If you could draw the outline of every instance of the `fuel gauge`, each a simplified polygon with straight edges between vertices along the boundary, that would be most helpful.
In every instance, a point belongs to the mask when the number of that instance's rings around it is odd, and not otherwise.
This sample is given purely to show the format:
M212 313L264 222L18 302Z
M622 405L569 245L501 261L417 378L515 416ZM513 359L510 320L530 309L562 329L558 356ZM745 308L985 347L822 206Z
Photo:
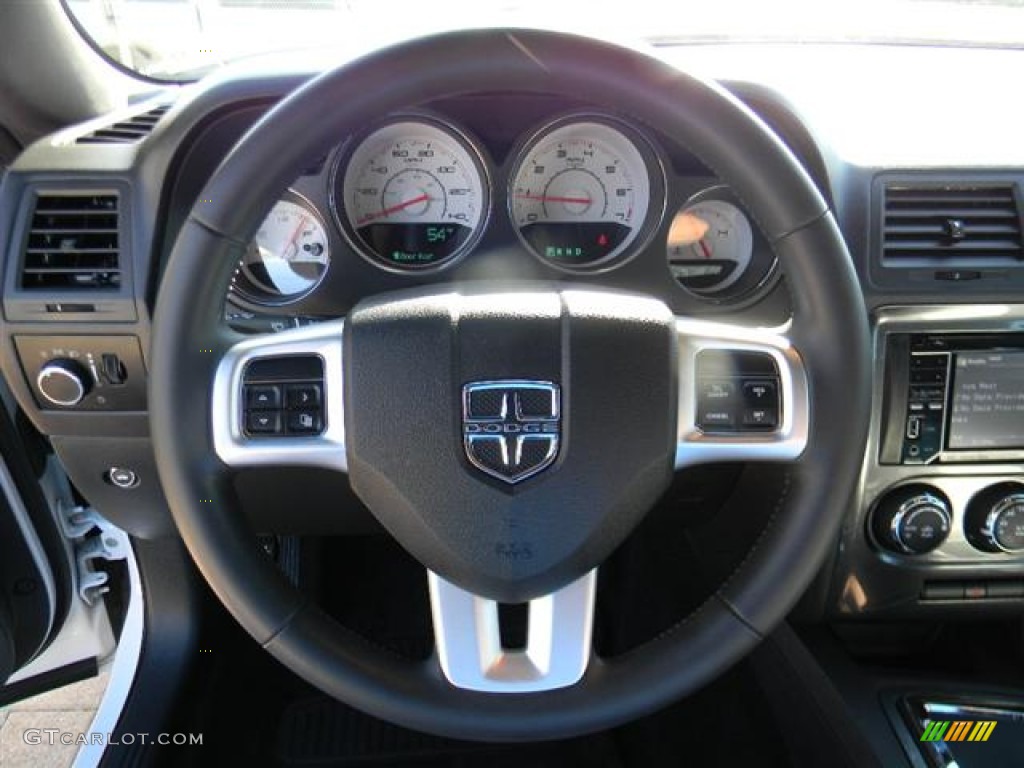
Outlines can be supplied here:
M231 288L254 303L265 305L277 305L294 301L308 294L319 284L327 270L330 256L327 232L320 217L311 204L295 193L289 192L287 196L276 203L258 230L241 261Z

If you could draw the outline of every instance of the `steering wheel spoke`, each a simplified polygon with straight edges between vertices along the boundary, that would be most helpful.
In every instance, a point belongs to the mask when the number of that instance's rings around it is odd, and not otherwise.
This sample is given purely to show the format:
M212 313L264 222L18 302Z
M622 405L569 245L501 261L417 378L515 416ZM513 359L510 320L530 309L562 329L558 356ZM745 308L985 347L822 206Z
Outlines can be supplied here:
M315 466L347 471L343 397L342 342L343 320L336 320L238 342L226 352L217 367L212 391L211 416L214 448L221 461L234 468L261 466Z
M492 693L534 693L572 686L582 678L590 658L597 573L595 569L557 591L529 601L526 642L522 649L507 649L502 645L498 603L460 588L433 572L427 572L437 655L445 677L455 688Z
M787 336L779 332L678 318L677 322L680 380L677 442L675 464L677 469L697 464L727 461L789 461L799 458L807 446L810 426L810 407L808 381L802 358Z

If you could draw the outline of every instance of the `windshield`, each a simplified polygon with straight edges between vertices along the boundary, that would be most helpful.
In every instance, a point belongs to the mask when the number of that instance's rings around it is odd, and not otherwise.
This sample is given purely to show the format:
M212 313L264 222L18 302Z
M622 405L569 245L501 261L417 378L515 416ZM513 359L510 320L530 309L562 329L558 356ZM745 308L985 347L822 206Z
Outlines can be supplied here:
M1024 47L1024 0L758 0L677 1L655 0L555 0L388 0L384 3L367 0L64 0L86 35L111 58L138 72L155 78L191 79L231 61L267 53L327 48L340 59L404 37L451 29L484 26L540 26L660 45L721 42L870 42L1007 47Z

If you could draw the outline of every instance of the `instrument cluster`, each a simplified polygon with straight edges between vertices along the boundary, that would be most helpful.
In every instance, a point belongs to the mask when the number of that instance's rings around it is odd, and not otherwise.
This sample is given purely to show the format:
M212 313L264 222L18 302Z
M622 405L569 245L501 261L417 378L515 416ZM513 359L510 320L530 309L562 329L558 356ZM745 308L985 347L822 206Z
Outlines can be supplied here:
M297 302L317 291L338 251L348 250L382 272L411 276L438 273L472 260L489 230L502 230L543 267L561 274L596 275L618 269L638 255L653 252L667 280L698 300L719 304L739 303L766 286L777 269L774 255L741 203L728 188L714 183L679 200L673 192L664 147L641 128L610 114L578 110L547 121L514 139L504 163L496 162L489 146L449 119L428 112L403 114L382 121L344 143L324 167L326 211L292 188L274 205L237 268L229 298L244 308L277 307Z

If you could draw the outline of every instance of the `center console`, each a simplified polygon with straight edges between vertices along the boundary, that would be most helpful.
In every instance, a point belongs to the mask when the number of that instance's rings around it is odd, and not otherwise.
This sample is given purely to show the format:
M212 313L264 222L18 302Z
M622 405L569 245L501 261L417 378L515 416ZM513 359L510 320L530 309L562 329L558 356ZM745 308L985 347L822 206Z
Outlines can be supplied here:
M870 434L861 479L837 561L833 606L840 613L916 613L980 604L1012 606L1024 598L1024 305L986 305L881 308L874 318L875 370Z

